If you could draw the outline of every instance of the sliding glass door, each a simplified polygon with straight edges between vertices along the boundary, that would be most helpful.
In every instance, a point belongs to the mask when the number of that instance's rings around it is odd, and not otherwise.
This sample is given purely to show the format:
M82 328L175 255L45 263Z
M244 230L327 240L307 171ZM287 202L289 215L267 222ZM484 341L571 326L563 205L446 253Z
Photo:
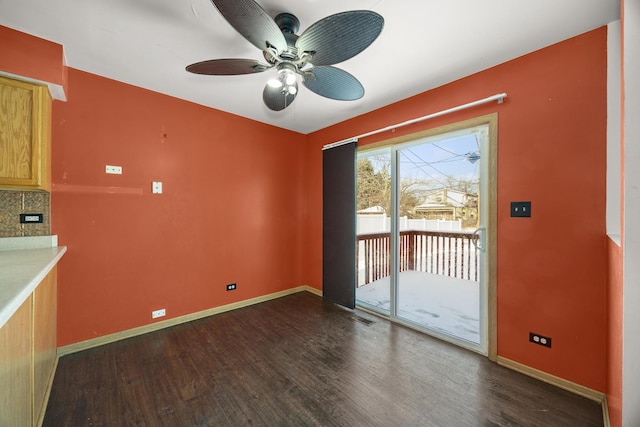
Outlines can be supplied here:
M356 193L357 219L356 223L357 231L357 260L356 303L368 309L386 315L390 315L391 305L390 293L392 264L391 247L392 203L391 152L389 149L378 151L371 151L357 156L357 180Z
M486 208L489 125L484 124L417 138L376 151L359 153L357 185L358 265L356 302L359 306L388 316L393 320L486 354L487 299L486 266Z

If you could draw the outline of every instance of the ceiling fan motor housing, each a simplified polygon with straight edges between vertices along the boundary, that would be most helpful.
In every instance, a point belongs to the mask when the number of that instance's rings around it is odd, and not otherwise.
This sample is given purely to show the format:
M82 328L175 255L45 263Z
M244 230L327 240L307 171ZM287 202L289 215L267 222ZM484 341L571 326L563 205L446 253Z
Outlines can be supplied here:
M276 23L282 32L286 34L295 34L299 31L300 23L296 16L292 14L284 12L277 15L274 19Z

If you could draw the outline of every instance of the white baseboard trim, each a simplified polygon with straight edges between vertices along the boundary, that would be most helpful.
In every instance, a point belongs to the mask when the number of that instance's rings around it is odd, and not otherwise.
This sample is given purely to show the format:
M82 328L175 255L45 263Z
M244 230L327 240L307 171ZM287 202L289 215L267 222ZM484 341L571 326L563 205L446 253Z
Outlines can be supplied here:
M99 337L60 347L57 350L58 357L74 353L106 344L152 332L184 323L222 313L279 298L289 295L301 292L309 292L322 297L322 291L312 287L304 285L294 288L241 301L165 320L123 331Z
M604 393L600 392L542 371L536 369L500 356L497 356L497 363L502 366L506 367L526 375L574 393L600 403L604 402L606 397Z
M319 289L314 288L309 286L303 286L304 290L306 291L322 297L323 295L323 291Z

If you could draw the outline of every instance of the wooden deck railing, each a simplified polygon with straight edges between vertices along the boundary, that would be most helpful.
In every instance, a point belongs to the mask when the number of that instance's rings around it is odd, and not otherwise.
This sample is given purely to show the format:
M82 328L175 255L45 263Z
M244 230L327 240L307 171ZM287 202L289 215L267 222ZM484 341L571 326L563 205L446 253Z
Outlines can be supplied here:
M401 231L400 236L400 271L413 270L448 276L457 278L478 281L479 251L476 246L478 236L472 233L458 232L418 231ZM390 275L390 233L378 233L376 234L365 234L357 236L357 247L358 287Z

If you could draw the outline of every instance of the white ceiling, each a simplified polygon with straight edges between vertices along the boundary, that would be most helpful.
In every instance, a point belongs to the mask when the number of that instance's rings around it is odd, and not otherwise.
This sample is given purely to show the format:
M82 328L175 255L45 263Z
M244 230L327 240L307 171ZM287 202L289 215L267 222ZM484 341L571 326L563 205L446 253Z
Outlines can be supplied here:
M337 101L323 98L302 87L294 103L282 112L272 112L262 102L262 89L273 71L243 76L201 76L185 72L185 66L202 60L221 58L245 58L263 61L262 53L234 30L208 0L0 0L0 24L64 45L68 66L302 133L309 133L436 87L619 19L619 0L296 0L257 0L272 17L281 12L295 13L301 23L299 34L316 21L328 15L347 10L370 9L384 16L385 25L380 37L366 50L353 58L337 65L359 79L365 88L365 97L356 101Z

